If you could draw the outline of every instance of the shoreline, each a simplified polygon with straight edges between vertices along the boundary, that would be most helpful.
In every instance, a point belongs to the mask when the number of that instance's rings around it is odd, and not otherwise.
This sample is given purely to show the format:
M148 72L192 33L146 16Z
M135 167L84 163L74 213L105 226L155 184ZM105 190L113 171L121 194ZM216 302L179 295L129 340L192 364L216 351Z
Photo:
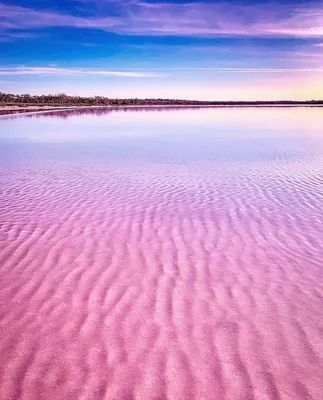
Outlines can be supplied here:
M274 104L270 103L256 104L239 104L234 103L230 104L195 104L190 105L182 104L176 104L168 105L170 104L161 105L163 104L140 105L108 105L98 106L93 105L91 106L33 106L35 105L27 106L12 106L0 105L0 116L13 115L17 115L27 113L40 113L50 111L65 111L81 109L118 109L141 108L182 108L298 108L309 107L322 108L323 104L296 103L284 104Z

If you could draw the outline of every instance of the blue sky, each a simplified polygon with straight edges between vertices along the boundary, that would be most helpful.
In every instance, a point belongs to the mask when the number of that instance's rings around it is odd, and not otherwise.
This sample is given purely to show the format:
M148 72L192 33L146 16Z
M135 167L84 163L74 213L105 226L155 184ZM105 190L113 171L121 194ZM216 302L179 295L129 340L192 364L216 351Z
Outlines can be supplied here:
M46 0L0 0L0 91L20 93L62 93L82 95L104 95L110 97L162 97L223 100L262 99L323 99L323 1L207 1L95 0L52 1Z

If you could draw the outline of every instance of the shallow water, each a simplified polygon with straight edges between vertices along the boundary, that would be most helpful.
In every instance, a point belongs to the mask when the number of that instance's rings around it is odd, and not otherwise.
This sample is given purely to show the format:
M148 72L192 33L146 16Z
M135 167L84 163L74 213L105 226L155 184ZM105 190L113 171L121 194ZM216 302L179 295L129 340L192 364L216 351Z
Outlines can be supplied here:
M0 399L9 399L131 399L284 400L323 399L323 108L155 109L136 108L123 110L82 110L0 117Z

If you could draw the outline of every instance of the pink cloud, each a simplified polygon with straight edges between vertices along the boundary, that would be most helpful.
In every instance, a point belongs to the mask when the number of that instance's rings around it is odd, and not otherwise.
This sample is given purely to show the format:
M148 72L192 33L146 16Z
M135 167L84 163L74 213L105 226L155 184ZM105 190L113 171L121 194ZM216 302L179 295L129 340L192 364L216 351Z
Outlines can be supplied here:
M0 26L2 30L33 29L47 27L67 26L79 28L92 28L124 34L151 35L196 36L216 37L221 36L262 37L289 37L318 38L323 37L323 8L318 5L297 6L269 3L255 5L233 4L229 2L215 3L149 3L134 0L132 1L113 2L118 11L117 16L111 16L111 1L97 3L97 16L83 17L20 7L0 4ZM94 0L82 0L81 3L93 4Z
M108 29L116 25L119 21L115 17L91 18L81 17L53 12L31 9L23 7L5 5L0 3L0 28L5 29L15 29L38 28L49 27L68 26L80 28L91 28Z

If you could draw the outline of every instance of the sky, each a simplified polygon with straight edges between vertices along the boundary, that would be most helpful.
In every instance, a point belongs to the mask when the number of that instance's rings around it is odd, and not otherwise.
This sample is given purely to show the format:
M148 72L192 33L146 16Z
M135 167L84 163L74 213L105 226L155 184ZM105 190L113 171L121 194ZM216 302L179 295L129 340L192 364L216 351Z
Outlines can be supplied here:
M131 0L0 0L0 92L41 94L58 93L86 96L98 95L114 98L169 98L205 100L300 100L323 99L323 1L285 0L195 1Z

